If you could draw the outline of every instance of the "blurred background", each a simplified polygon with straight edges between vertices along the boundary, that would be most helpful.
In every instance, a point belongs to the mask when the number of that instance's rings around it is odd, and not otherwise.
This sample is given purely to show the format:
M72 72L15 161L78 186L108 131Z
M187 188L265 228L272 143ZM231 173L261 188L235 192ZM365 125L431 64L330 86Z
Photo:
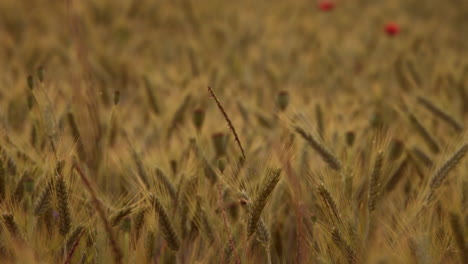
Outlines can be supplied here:
M148 195L155 192L177 222L176 231L181 233L181 251L167 255L180 263L219 263L227 244L219 205L221 201L242 213L231 216L232 230L245 230L247 195L257 195L268 167L284 168L282 178L262 216L265 220L264 234L271 230L273 263L314 259L318 263L354 263L358 259L378 263L421 263L430 258L436 263L457 263L455 242L463 241L462 231L453 240L447 216L450 210L468 226L466 165L446 183L450 187L441 200L427 208L420 196L441 186L445 176L461 160L467 149L465 125L468 119L468 0L380 0L292 1L150 0L0 0L0 157L9 173L2 185L0 210L13 240L20 229L24 231L31 263L63 260L52 249L62 252L66 232L54 232L52 223L66 220L86 231L86 250L83 242L74 258L93 259L85 263L100 263L111 258L112 252L87 191L71 167L77 160L94 182L99 197L108 215L120 215L113 231L126 261L152 261L168 250L156 221L158 212L151 211L146 224L142 220L149 206ZM212 87L237 131L248 156L246 165L220 111L207 89ZM54 181L61 163L64 206L48 207L51 194L48 183ZM264 264L270 256L269 241L265 247L268 254L244 244L248 237L241 237L242 259ZM387 195L375 211L365 205L381 187L390 182ZM15 253L19 260L24 257L22 245L1 241L0 253ZM456 149L460 149L440 177L432 177L433 173ZM176 208L174 185L181 190L189 206ZM382 179L372 173L375 160L384 160ZM327 164L336 159L344 162L342 172L332 171ZM140 228L149 234L148 241L154 241L145 254L146 240L138 240ZM376 219L375 240L368 240L370 218ZM32 202L41 198L45 206L37 206L47 219L32 211ZM341 213L345 221L337 225L330 209ZM317 135L318 143L313 143L298 130ZM388 159L380 153L390 153L395 144L398 156ZM213 186L217 179L224 177L218 193ZM298 121L304 130L293 129L292 122ZM197 234L205 229L208 239ZM152 179L151 184L144 185L142 179Z
M143 133L149 120L155 121L153 114L161 113L158 124L170 123L171 114L184 102L184 96L190 94L192 100L187 108L209 107L206 86L210 84L223 99L226 109L235 108L238 100L255 111L270 113L274 108L276 95L281 89L291 93L292 110L302 111L319 102L327 108L349 109L359 104L380 105L383 98L400 98L403 93L429 93L460 114L466 110L466 93L463 88L468 70L468 1L458 0L436 1L401 0L377 1L372 0L338 1L241 1L187 0L91 1L1 0L0 5L0 97L3 125L22 130L27 111L25 96L27 92L27 75L34 75L40 67L44 70L47 82L46 97L51 100L50 108L58 121L70 107L88 107L92 113L77 111L84 126L88 125L101 108L110 109L114 92L119 89L122 105L121 114L125 120L137 120L135 130Z

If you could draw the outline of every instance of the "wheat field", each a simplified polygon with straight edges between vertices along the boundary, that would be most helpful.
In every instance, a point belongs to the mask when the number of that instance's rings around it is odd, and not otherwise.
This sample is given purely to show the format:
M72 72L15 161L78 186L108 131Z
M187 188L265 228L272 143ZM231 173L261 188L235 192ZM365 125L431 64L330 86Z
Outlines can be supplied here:
M389 263L468 263L468 5L466 0L425 0L281 1L149 0L117 1L107 0L0 0L0 263Z

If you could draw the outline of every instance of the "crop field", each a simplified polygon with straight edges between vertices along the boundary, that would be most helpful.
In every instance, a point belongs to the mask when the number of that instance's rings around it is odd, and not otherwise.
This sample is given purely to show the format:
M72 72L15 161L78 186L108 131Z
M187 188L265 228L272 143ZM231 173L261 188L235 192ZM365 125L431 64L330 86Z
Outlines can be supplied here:
M236 1L208 0L0 0L0 263L182 263L252 263L383 264L406 263L425 264L468 263L468 0L347 0Z

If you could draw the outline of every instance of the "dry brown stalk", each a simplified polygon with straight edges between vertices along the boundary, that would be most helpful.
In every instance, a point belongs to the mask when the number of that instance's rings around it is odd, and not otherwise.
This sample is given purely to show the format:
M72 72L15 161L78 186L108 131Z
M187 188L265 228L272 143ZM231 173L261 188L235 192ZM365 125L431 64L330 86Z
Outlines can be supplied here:
M230 129L234 136L238 146L240 148L242 155L244 159L246 158L245 153L238 136L234 127L231 121L228 116L223 107L219 101L211 87L208 86L208 90L212 96L212 97L215 101L220 111L224 117Z

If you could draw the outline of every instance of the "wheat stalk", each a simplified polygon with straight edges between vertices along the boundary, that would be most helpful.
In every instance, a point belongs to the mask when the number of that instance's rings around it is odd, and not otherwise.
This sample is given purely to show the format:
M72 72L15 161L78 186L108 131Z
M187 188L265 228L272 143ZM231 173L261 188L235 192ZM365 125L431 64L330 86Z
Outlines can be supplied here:
M0 204L5 199L6 193L6 172L3 164L4 164L2 159L0 157Z
M324 123L322 110L320 104L316 104L315 107L315 115L317 126L317 131L319 135L323 140L324 136Z
M111 227L108 221L103 207L98 199L96 194L84 172L75 161L73 166L80 176L81 179L91 196L94 205L103 223L109 239L114 257L114 262L119 264L122 263L122 253L120 248L116 240L115 236Z
M140 209L139 213L136 216L134 221L135 223L134 233L135 235L135 240L138 241L141 230L143 227L145 221L145 217L147 210L146 208L142 208L144 209Z
M82 236L84 232L84 229L82 229L76 236L76 238L74 240L73 244L72 244L70 249L64 262L64 264L69 264L73 255L76 250L79 243L80 239Z
M219 101L211 87L208 86L208 90L212 96L212 97L215 101L218 107L218 108L224 117L230 129L234 136L238 146L240 148L242 155L244 159L246 158L245 153L235 129L231 121L228 116L223 107Z
M201 199L201 197L197 195L197 202L195 215L196 223L204 233L204 234L207 238L210 244L214 243L215 241L215 237L213 227L209 219L207 214L202 206Z
M76 242L84 231L85 231L85 227L82 225L78 225L70 232L66 238L65 242L64 243L62 252L63 251L71 251L71 250Z
M220 183L218 186L218 201L221 211L226 234L227 234L229 245L236 258L236 263L239 264L241 263L240 259L235 247L233 239L231 230L229 227L224 205L222 191L222 187Z
M68 112L67 117L69 125L70 126L72 135L77 145L77 151L79 156L82 161L86 161L86 154L84 146L79 129L72 112Z
M464 237L465 235L462 224L460 222L460 218L458 214L451 212L449 220L450 220L450 224L455 242L458 247L461 261L461 263L468 263L468 245Z

